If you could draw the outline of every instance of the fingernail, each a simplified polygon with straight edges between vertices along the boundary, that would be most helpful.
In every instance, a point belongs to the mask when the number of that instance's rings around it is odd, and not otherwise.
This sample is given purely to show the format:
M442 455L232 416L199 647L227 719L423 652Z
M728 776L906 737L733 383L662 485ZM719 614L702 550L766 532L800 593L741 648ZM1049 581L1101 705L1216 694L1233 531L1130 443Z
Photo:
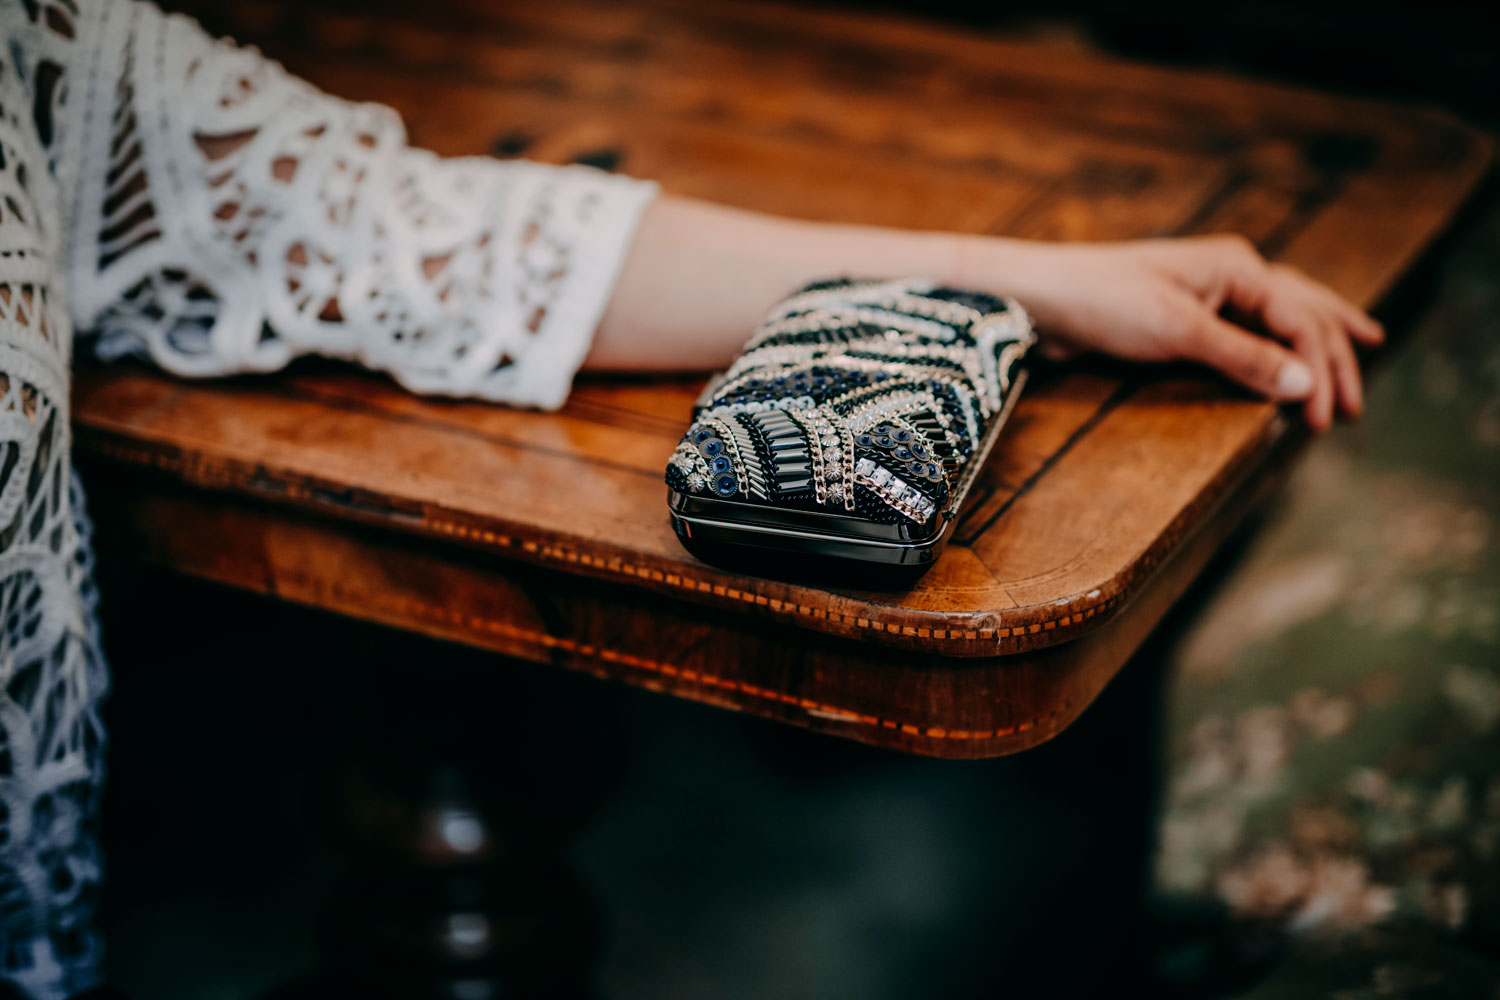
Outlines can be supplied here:
M1289 360L1283 364L1277 376L1276 391L1279 396L1289 399L1300 399L1308 395L1313 390L1313 376L1309 366L1298 360Z

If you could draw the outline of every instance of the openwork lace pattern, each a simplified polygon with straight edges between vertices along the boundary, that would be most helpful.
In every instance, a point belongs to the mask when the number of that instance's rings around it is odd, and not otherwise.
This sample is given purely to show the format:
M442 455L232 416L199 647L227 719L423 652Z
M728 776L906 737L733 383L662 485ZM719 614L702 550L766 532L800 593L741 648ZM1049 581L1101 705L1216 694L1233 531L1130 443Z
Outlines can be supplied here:
M410 389L546 407L560 405L590 340L636 222L655 187L582 167L561 168L480 158L445 159L408 147L401 120L387 108L332 99L253 51L211 39L192 22L143 4L104 3L86 12L99 18L88 34L109 39L88 68L93 99L78 139L78 202L71 219L73 318L101 355L143 354L184 376L275 369L305 351L350 358L389 372Z
M88 523L69 463L68 373L73 341L102 359L136 355L184 377L273 370L302 352L349 358L383 371L413 390L542 407L560 406L590 341L653 185L592 171L477 158L445 159L408 147L402 123L390 109L326 96L256 52L211 39L192 22L128 0L0 0L0 306L0 979L39 999L68 996L94 984L100 952L89 925L101 872L94 832L104 744L98 709L109 681L98 642Z
M56 108L68 99L60 64L43 44L0 55L0 976L36 997L61 996L91 985L99 951L89 925L101 872L93 826L102 775L103 734L97 711L107 680L94 623L96 605L82 500L69 471L68 374L71 328L59 279L63 253L58 195L44 142L58 137ZM25 6L22 38L43 35L65 43L74 32L76 10L66 4ZM6 57L31 57L26 65L11 65Z

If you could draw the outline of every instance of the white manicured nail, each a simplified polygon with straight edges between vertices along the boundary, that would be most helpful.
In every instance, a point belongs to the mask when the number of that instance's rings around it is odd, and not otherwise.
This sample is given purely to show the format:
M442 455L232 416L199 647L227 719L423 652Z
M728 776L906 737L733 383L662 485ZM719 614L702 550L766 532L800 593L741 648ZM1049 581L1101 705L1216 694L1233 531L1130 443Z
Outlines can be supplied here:
M1313 390L1313 376L1309 366L1298 360L1291 360L1284 363L1277 375L1276 390L1279 396L1289 399L1304 399Z

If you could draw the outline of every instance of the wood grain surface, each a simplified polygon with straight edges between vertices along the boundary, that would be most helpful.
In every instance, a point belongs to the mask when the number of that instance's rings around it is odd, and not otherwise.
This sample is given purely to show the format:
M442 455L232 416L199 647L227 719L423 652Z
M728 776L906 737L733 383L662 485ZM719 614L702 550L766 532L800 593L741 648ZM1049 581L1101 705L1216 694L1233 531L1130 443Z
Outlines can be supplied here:
M698 380L582 380L560 414L417 398L372 375L318 363L272 377L196 385L130 366L81 372L74 396L77 452L109 475L123 540L182 569L317 605L583 668L917 752L973 757L1019 749L1064 726L1125 660L1302 439L1297 422L1203 374L1076 367L1037 371L942 560L910 590L874 592L746 577L701 564L679 547L667 520L662 472L698 389ZM1060 239L1102 239L1236 230L1367 306L1377 303L1449 223L1489 166L1488 142L1444 115L1212 75L1127 64L1069 50L999 41L917 22L744 3L447 3L438 11L388 4L258 2L186 5L213 27L255 43L329 91L391 104L405 115L413 141L447 154L482 153L601 164L660 181L667 191L804 217ZM530 609L572 592L579 603L551 630L522 623ZM512 634L424 621L419 606L506 624ZM609 660L602 650L694 673L694 681ZM707 656L736 688L699 683Z

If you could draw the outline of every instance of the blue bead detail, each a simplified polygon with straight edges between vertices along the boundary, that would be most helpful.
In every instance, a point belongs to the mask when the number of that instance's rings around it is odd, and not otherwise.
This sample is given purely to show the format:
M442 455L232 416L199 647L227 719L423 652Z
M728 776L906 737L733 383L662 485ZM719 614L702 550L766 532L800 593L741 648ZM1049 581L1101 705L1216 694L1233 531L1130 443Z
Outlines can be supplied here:
M893 439L904 444L911 441L912 435L910 431L904 428L897 428L890 433Z
M724 447L723 441L717 438L711 437L699 443L699 452L708 458L712 458L718 455L723 451Z
M700 428L692 432L691 441L695 444L700 444L706 440L714 436L714 431L704 428Z
M892 453L895 458L901 461L907 461L913 458L913 452L907 447L903 445L895 448Z
M732 496L738 492L738 484L734 475L730 473L725 473L716 477L714 481L714 491L723 497L728 497Z
M711 468L714 473L722 473L730 471L732 467L731 460L725 455L720 454L711 461Z
M915 458L925 460L929 458L930 454L927 448L919 442L914 442L908 446L911 453Z
M891 449L895 447L895 443L888 435L879 435L874 440L875 446L884 449Z

